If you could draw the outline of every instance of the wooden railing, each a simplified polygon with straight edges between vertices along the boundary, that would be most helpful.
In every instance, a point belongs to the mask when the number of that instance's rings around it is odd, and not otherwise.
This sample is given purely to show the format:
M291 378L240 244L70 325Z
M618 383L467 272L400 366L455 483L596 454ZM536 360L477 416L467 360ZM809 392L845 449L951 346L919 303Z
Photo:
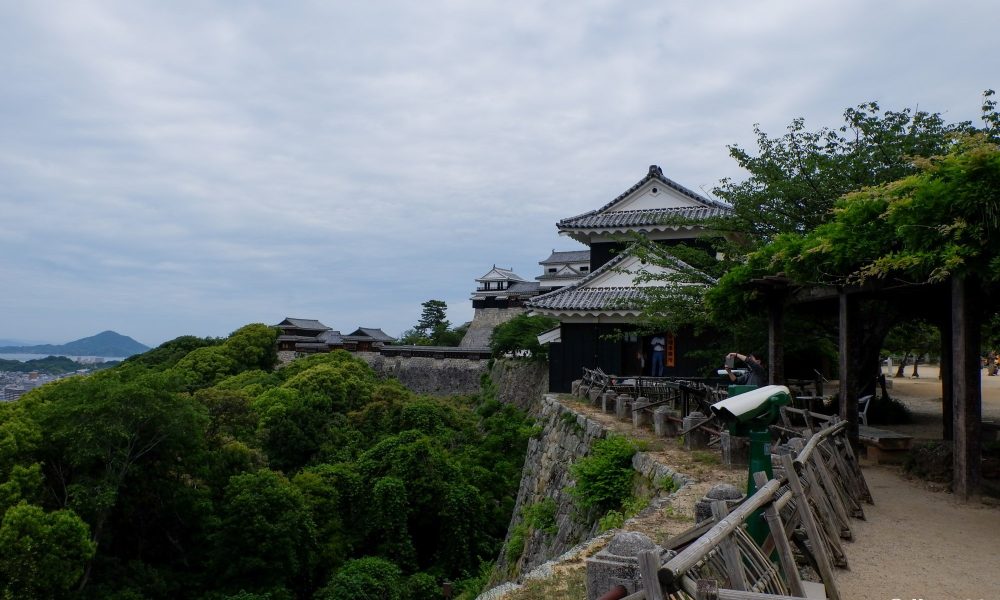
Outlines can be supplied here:
M763 472L753 474L759 490L729 513L723 500L712 504L714 521L696 526L699 536L683 535L667 543L668 549L679 551L663 564L657 551L644 552L638 557L643 589L629 596L627 600L695 599L700 600L776 600L805 597L808 584L800 576L793 545L802 559L817 572L829 600L841 600L834 579L834 567L847 568L847 558L840 539L852 539L851 518L864 518L862 503L872 503L871 495L846 434L846 422L833 417L805 414L807 424L812 419L825 420L826 427L790 444L791 453L780 453L775 477L769 480ZM763 517L770 533L763 544L757 545L744 530L748 519Z

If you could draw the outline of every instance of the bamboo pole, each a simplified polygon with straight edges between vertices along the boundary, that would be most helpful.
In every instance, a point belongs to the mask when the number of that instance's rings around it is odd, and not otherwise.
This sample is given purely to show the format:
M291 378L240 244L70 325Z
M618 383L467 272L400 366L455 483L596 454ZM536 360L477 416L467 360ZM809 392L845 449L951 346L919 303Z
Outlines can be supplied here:
M720 541L720 547L730 581L730 588L743 591L747 590L746 579L742 561L735 543L732 536L727 536ZM713 515L717 522L723 520L729 513L725 500L712 501L711 508Z
M786 582L792 594L798 597L806 597L785 528L775 502L764 506L764 516L770 530L773 541ZM765 472L758 472L753 475L756 486L760 487L766 484L767 478Z
M788 455L781 455L780 459L785 470L792 493L804 527L811 543L812 550L825 586L829 600L840 600L839 593L836 589L832 567L825 542L820 532L808 503L807 498L797 474L792 458Z
M752 514L766 504L772 501L780 486L778 480L770 480L752 496L746 500L724 519L663 566L661 571L665 576L664 583L669 589L674 590L678 589L681 577L692 568L711 550L717 546Z

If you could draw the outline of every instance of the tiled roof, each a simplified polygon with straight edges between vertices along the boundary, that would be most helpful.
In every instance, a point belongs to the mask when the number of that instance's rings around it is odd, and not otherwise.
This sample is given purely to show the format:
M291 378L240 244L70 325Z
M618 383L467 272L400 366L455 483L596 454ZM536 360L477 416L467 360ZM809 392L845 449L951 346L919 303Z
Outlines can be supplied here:
M627 310L643 295L643 288L634 287L626 288L586 288L580 289L575 286L571 286L545 295L534 298L529 303L530 308L557 310L570 310L593 311L614 309Z
M634 292L638 292L639 288L585 288L584 286L601 274L615 268L630 254L626 251L619 254L581 280L573 284L533 298L526 302L526 307L533 308L555 310L601 310L607 308L610 304L624 302L618 298L627 298Z
M376 328L370 328L360 327L348 336L342 336L346 339L351 339L354 341L361 339L370 339L374 341L389 342L395 341L395 339L384 332L380 329Z
M587 262L590 260L590 250L566 251L553 251L550 256L546 259L540 262L541 265L552 264Z
M506 294L534 294L538 292L540 288L539 282L518 282L510 284L507 289L497 293Z
M610 202L598 209L561 220L557 225L558 229L634 227L658 225L669 217L698 220L727 214L731 209L728 205L708 198L693 191L664 176L659 166L651 165L646 176L630 188ZM628 211L610 211L616 206L644 185L653 179L697 202L700 206L680 208L663 208Z
M320 334L316 339L330 345L343 345L343 337L340 331L328 330Z
M610 202L594 212L601 212L611 208L649 181L656 179L671 188L695 200L704 205L728 209L728 206L720 202L712 200L695 192L664 176L661 168L656 165L651 165L646 176L630 188Z
M572 269L564 270L557 273L547 273L535 278L540 281L557 280L574 280L584 276L586 274Z
M677 207L605 212L595 211L560 221L556 226L560 229L598 229L652 226L668 223L668 219L701 220L713 217L723 216L729 213L729 208L713 207Z
M524 279L510 269L501 268L495 266L487 273L476 280L479 281L488 281L507 280L524 281Z
M317 320L309 319L301 319L288 317L278 324L279 327L285 325L300 329L323 330L328 330L331 329Z
M319 340L318 336L311 336L289 335L279 335L277 339L278 342L315 342L318 338Z
M554 311L573 311L594 312L598 311L635 312L638 300L645 294L645 288L637 286L621 287L587 287L591 282L605 273L618 268L619 264L632 256L629 248L576 283L530 299L524 304L529 308ZM678 268L692 268L676 258L671 257L676 263Z
M491 353L490 347L471 347L449 346L432 346L410 345L393 345L382 349L381 353L395 355L404 352L410 352L426 354L433 353L462 355L460 354L486 353Z

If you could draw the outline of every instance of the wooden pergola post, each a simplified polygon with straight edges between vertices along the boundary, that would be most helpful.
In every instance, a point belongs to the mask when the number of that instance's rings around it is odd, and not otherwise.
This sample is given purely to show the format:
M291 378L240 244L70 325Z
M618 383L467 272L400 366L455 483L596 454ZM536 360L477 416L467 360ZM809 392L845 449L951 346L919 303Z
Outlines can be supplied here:
M978 302L978 289L975 282L963 276L954 276L951 281L952 395L954 404L953 415L953 491L957 497L967 500L979 491L981 472L981 383L979 346L980 342Z
M856 301L851 299L844 289L839 291L839 347L840 417L848 422L848 437L851 443L856 449L859 445L858 412L858 374L854 366L857 362L850 359L853 353L859 351L855 346L858 342L856 331L858 326L857 319Z
M769 298L768 309L768 354L767 358L769 369L769 385L783 385L785 380L783 330L784 308L784 294L774 294Z

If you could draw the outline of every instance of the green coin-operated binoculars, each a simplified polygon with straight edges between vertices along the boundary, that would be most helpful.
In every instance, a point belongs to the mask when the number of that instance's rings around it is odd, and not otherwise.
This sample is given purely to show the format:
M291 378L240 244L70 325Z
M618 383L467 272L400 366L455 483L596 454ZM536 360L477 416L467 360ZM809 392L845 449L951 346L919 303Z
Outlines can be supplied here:
M753 477L754 472L762 471L766 473L769 479L773 477L770 448L771 438L769 426L778 422L780 418L780 407L791 403L790 391L786 386L772 385L761 387L742 385L729 385L729 398L711 405L711 410L728 428L730 435L750 438L750 445L747 492L747 497L753 495L757 490ZM753 539L759 544L763 543L768 534L768 528L763 519L756 515L748 521L748 531Z

